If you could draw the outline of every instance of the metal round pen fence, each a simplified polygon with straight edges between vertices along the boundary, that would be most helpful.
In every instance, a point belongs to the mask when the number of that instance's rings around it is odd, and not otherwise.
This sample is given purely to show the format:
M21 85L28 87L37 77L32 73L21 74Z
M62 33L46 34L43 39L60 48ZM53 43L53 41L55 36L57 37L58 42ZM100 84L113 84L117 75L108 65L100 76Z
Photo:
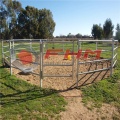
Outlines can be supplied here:
M113 39L114 40L83 40L71 41L67 40L67 41L59 40L39 39L15 39L11 40L2 40L2 52L3 64L6 63L10 66L10 72L12 75L12 68L16 68L25 73L29 73L34 74L40 76L40 87L42 87L42 83L43 77L74 77L74 71L75 57L73 56L77 56L78 58L79 52L79 50L84 57L86 52L85 49L87 43L87 48L92 48L92 51L96 51L100 48L103 55L103 57L99 59L89 60L82 60L81 62L81 58L77 59L76 70L76 87L78 87L79 77L80 75L93 73L108 70L110 70L110 74L111 76L113 72L113 68L116 64L117 60L117 55L118 41ZM69 64L46 64L44 61L44 57L46 53L49 48L49 44L51 49L54 51L56 48L58 51L60 50L63 50L57 55L65 55L67 50L65 47L66 44L68 47L71 47L69 53L70 51L72 52L67 54L71 54L72 57L70 58L71 60ZM71 73L65 75L61 74L54 74L56 75L46 74L44 72L44 68L47 66L54 66L52 67L58 66L65 67L63 66L71 67L72 69ZM111 65L103 66L101 67L103 68L97 68L97 67L93 70L88 69L87 71L80 71L81 65L91 64L96 64L103 62L108 62L109 60L110 64ZM29 59L26 61L26 57L24 58L24 62L20 55L23 55L23 53L28 55L27 59ZM34 71L39 65L40 72L38 73L34 72ZM26 62L29 63L29 65L24 65ZM32 60L33 58L30 57L34 56L34 60L35 61ZM37 46L33 45L37 43ZM58 49L58 46L60 46L59 50ZM94 48L91 47L93 47L92 44L94 45Z

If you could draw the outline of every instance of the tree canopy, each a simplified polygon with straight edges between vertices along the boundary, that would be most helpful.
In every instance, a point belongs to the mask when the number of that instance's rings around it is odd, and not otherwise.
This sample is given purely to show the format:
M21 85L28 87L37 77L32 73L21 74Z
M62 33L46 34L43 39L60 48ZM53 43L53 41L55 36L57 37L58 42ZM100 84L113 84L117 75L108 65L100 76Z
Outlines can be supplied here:
M105 24L104 22L103 29L100 25L96 24L93 24L92 30L91 33L95 40L96 39L104 39L102 38L108 39L113 37L113 31L114 25L112 23L111 19L106 19Z
M96 39L101 39L103 36L103 30L101 26L96 24L94 24L92 28L92 32L91 33L95 40Z
M113 34L113 30L114 26L112 23L111 19L107 19L104 24L103 27L104 37L107 39L111 38Z
M1 37L2 39L19 38L40 38L42 39L47 38L51 38L53 37L53 33L55 28L55 23L53 19L53 16L51 11L46 9L40 9L40 10L36 8L30 6L26 6L24 10L21 6L21 3L15 0L1 0L0 13L0 20L1 24L0 27L1 33Z
M116 34L115 39L117 39L120 43L120 24L117 24L116 29Z
M7 0L1 0L0 12L0 16L1 20L0 18L1 22L0 20L1 24L0 28L1 30L1 35L2 39L8 39L12 37L14 32L15 35L15 31L14 31L16 27L17 21L17 17L21 10L22 9L21 4L21 3L17 1Z

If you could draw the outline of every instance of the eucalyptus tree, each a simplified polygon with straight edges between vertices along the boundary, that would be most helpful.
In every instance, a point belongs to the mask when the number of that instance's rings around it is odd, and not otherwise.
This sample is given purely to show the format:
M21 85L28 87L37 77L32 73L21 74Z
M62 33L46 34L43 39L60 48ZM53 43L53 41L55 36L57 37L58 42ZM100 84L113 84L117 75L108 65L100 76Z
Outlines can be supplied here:
M116 28L116 32L115 39L117 39L120 43L120 24L117 24Z
M107 39L111 38L113 35L113 31L114 25L112 23L111 19L106 19L106 20L103 26L104 37Z
M6 19L7 17L7 11L4 6L3 1L0 1L0 39L4 39L5 35L5 31L6 31L8 26L7 25Z
M78 38L82 38L82 34L79 33L75 35L77 39Z
M95 40L96 39L102 39L103 35L103 30L101 26L96 24L93 24L92 31L91 33Z
M29 6L26 7L26 8L22 10L18 17L18 28L20 29L19 32L20 32L19 37L22 38L51 38L53 35L54 30L55 26L55 23L53 19L52 12L51 14L50 10L44 9L40 10L36 8Z
M25 9L24 10L21 6L21 3L15 0L1 0L0 9L0 27L1 35L3 39L16 38L49 38L53 37L53 33L55 28L55 23L53 19L53 16L51 11L46 9L40 9L40 10L36 8L29 6L25 7Z
M53 37L53 33L55 28L55 23L53 19L53 16L51 11L46 9L41 9L43 10L39 10L39 16L38 20L39 24L39 28L41 35L42 38L52 38Z
M17 22L17 17L19 13L21 10L21 3L15 0L11 1L13 0L1 0L0 12L0 16L1 20L0 18L1 26L0 25L1 29L1 33L4 39L8 39L12 37L14 37L14 36L16 32L15 31L17 30L15 30Z

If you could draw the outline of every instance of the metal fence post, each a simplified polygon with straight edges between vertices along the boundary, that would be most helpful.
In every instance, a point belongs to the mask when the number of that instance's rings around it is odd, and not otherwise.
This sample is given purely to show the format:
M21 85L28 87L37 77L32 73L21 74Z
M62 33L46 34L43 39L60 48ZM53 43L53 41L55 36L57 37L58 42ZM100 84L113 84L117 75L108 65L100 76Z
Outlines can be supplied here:
M76 79L77 77L76 83L76 87L78 87L78 80L79 82L78 78L79 74L78 76L79 68L79 58L77 58L77 72ZM79 51L79 46L81 49L81 40L79 45L79 39L78 41L78 50L76 51Z
M98 42L96 40L96 51L98 48Z
M12 76L12 61L11 48L11 40L9 40L9 47L10 59L10 73Z
M2 65L4 65L4 49L3 46L4 48L4 43L2 39L1 49L2 47Z
M74 77L74 40L73 42L73 47L72 51L73 49L72 53L73 51L72 60L72 80Z
M116 49L117 56L116 57L118 63L118 50L119 42L117 40L117 51Z
M110 76L112 76L113 72L113 63L114 51L114 39L112 39L112 54L111 58L112 56L111 61L111 69Z
M32 40L30 38L30 49L32 49Z
M42 88L43 73L42 74L43 71L42 70L43 66L42 61L42 53L43 55L42 50L42 45L43 43L41 39L40 42L40 88Z

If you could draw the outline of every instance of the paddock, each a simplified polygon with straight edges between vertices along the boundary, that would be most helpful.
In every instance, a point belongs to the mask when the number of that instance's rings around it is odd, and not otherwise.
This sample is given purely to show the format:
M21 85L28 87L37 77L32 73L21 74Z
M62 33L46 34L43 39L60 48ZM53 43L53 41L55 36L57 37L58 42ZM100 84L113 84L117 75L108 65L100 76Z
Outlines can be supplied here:
M46 88L50 88L58 90L64 90L71 89L96 82L112 75L117 62L117 55L118 41L113 39L111 40L69 40L65 41L61 40L45 39L13 39L11 40L2 40L2 51L3 65L7 64L10 68L10 72L11 76L13 74L22 79L30 83L38 85L41 87ZM20 58L19 55L24 50L25 50L32 54L32 60L30 63L29 60L24 62L28 62L28 64L23 64L23 62ZM99 55L95 52L98 51ZM70 56L70 59L68 59L68 56ZM65 55L67 56L65 59ZM48 53L49 50L49 54L46 53ZM46 57L47 54L47 58Z

